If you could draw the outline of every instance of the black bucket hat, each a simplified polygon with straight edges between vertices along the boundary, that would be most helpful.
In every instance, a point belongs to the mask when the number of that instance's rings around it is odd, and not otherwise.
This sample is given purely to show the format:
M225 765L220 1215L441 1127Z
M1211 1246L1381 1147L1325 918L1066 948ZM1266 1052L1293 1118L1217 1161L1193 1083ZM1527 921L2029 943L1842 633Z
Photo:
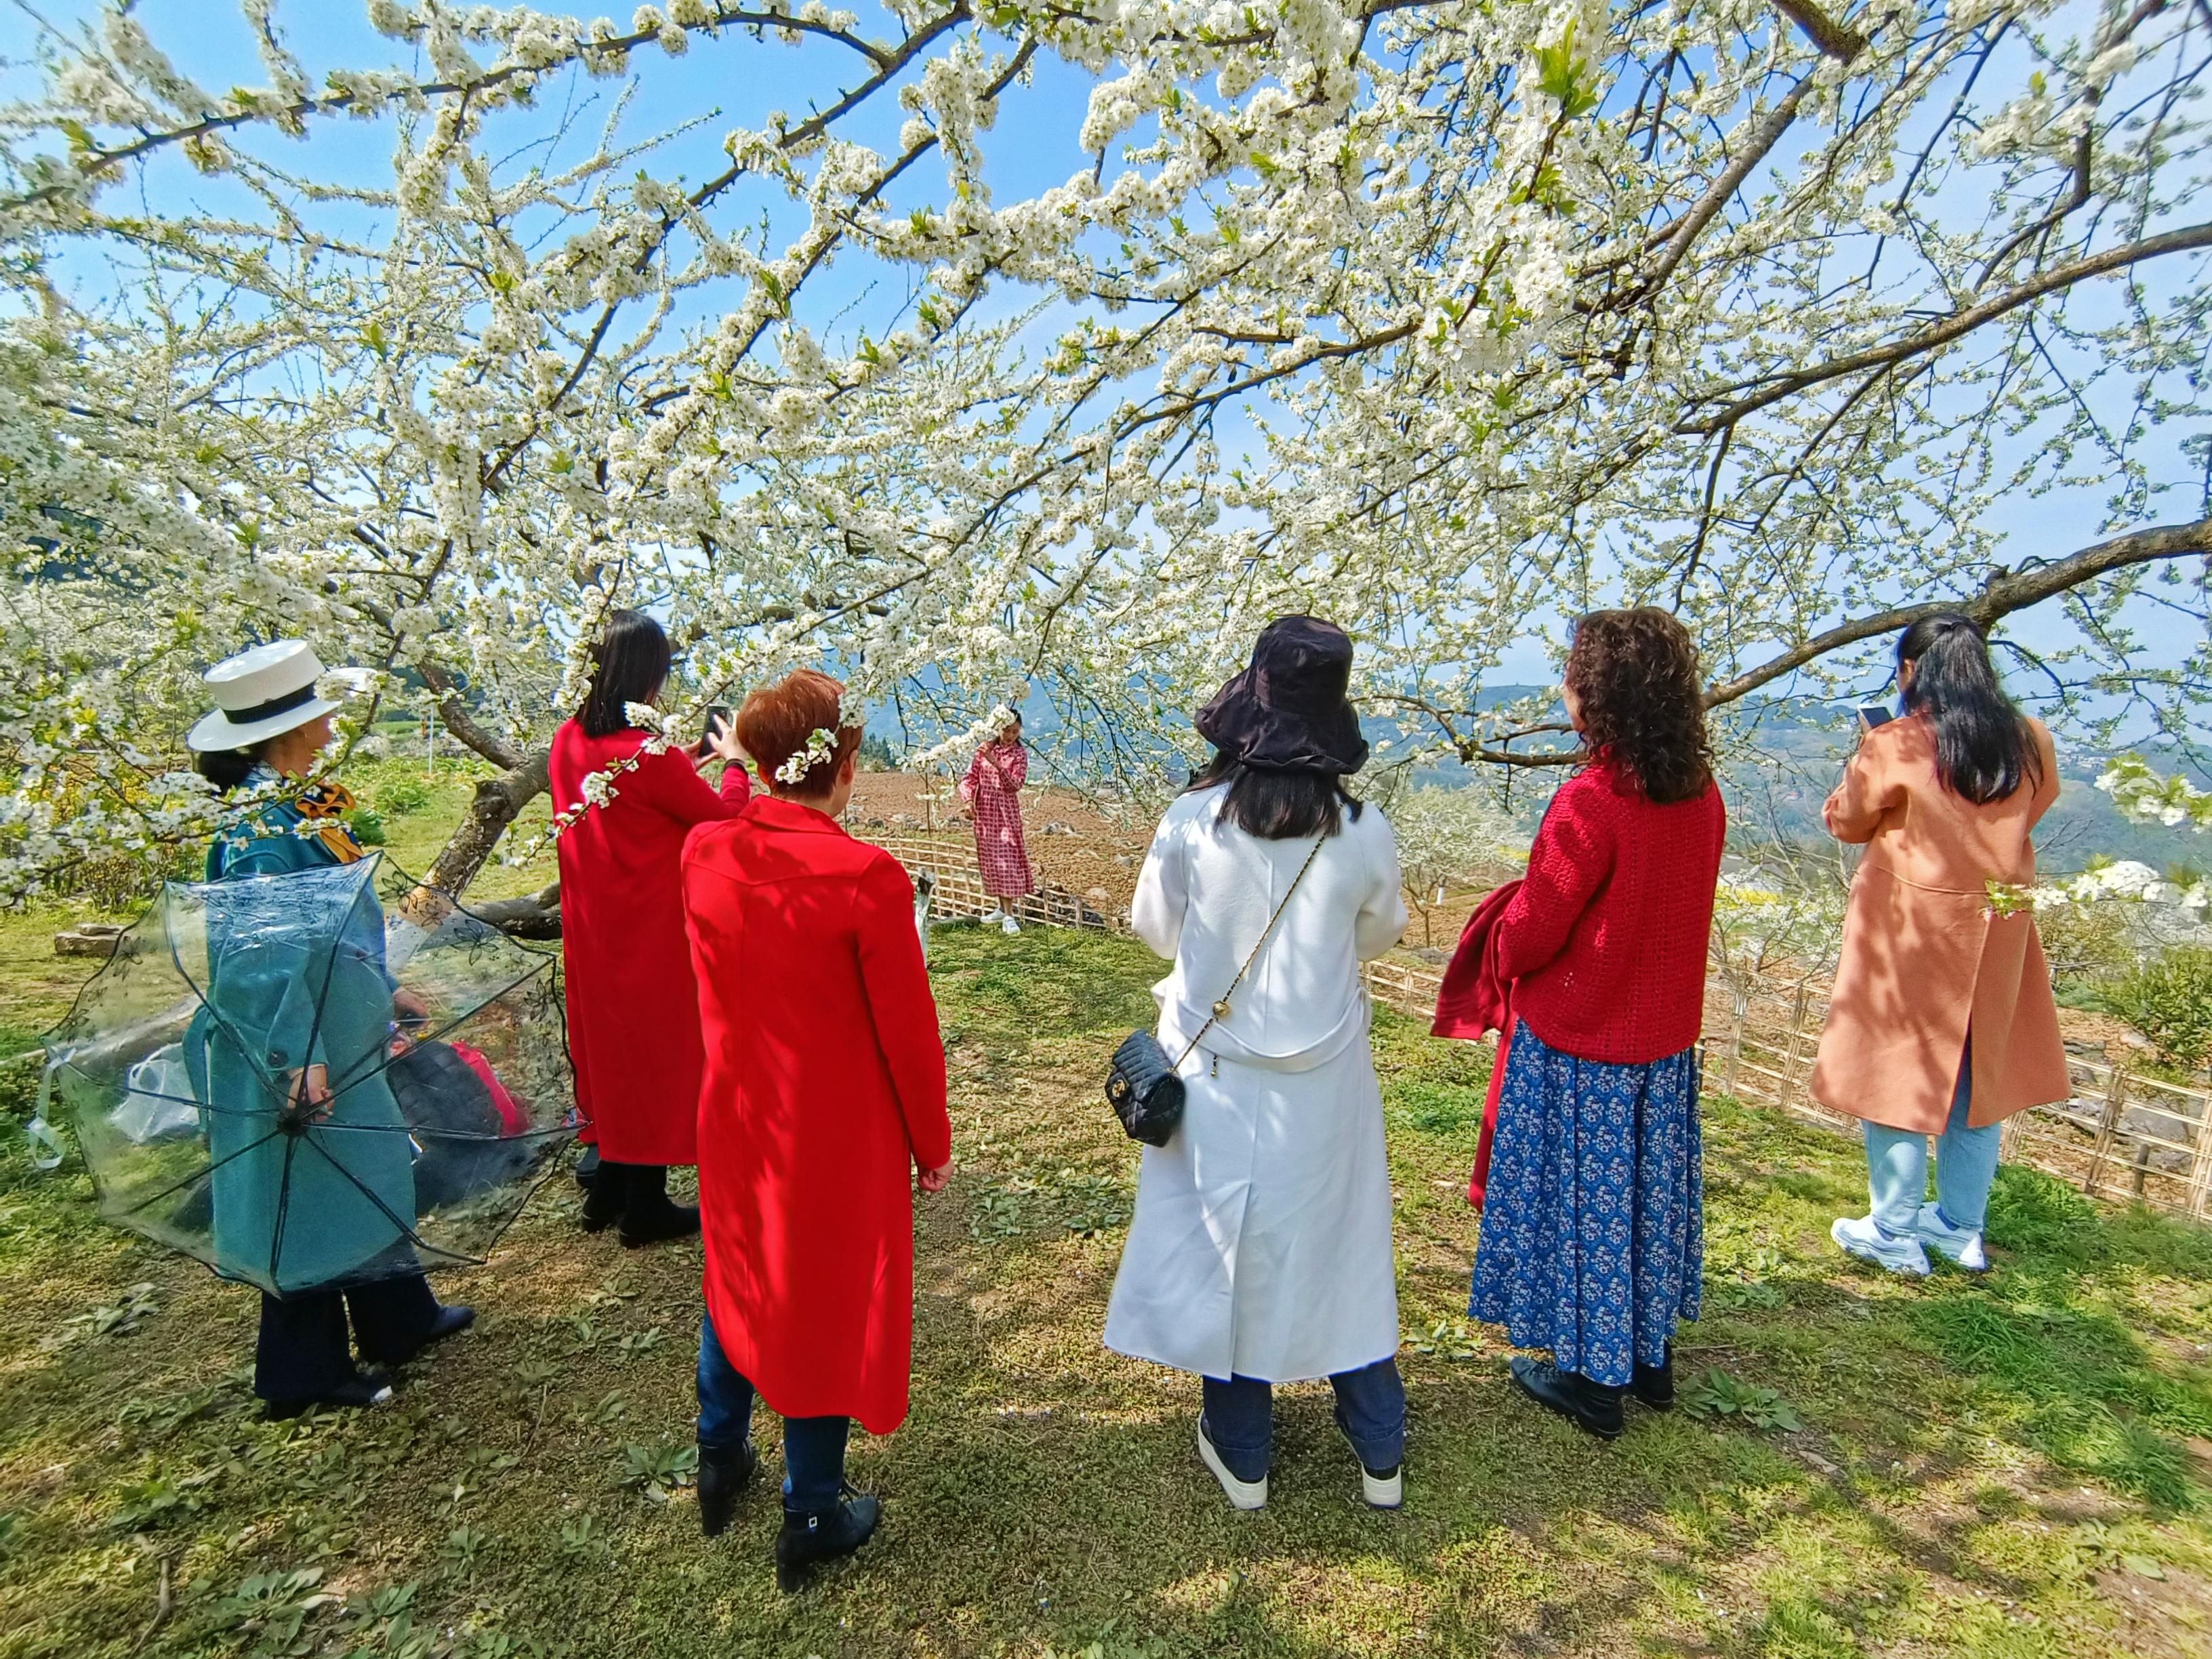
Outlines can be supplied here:
M1270 623L1258 636L1249 668L1231 679L1195 717L1199 734L1241 763L1262 770L1316 770L1334 775L1354 774L1364 765L1370 750L1347 695L1353 651L1351 637L1333 623L1306 616L1289 616Z

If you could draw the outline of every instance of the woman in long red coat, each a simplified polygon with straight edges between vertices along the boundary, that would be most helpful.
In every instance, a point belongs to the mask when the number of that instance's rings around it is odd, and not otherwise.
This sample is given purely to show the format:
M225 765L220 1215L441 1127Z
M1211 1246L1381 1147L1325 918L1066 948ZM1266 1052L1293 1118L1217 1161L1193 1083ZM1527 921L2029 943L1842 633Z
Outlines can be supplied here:
M838 682L805 670L745 702L737 735L773 784L736 821L700 826L684 847L683 890L708 1057L699 1114L707 1308L698 1365L702 1527L712 1537L728 1525L738 1491L757 1467L749 1428L755 1390L785 1419L785 1516L775 1553L780 1585L790 1590L814 1564L857 1550L878 1524L878 1501L848 1488L842 1471L849 1419L889 1434L908 1413L913 1291L911 1167L926 1193L942 1190L952 1170L945 1058L904 869L888 853L848 836L836 821L850 798L860 730L840 726Z
M579 714L559 728L550 751L550 781L556 812L585 809L557 841L569 1044L580 1109L601 1159L583 1208L586 1231L619 1222L622 1242L635 1246L698 1231L698 1209L673 1204L665 1193L666 1166L696 1164L696 1117L702 1065L696 994L685 937L678 878L684 836L697 823L734 817L751 794L740 750L728 732L716 732L705 748L726 763L719 793L701 778L690 752L644 753L650 734L632 726L627 706L657 702L670 669L670 645L659 624L641 612L616 611L595 646L592 687Z

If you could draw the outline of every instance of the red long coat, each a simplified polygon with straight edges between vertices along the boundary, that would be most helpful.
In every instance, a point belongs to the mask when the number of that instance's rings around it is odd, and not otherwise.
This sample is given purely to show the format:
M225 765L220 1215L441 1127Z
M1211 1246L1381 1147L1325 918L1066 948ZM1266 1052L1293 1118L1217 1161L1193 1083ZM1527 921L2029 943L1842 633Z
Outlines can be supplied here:
M708 1311L726 1357L781 1416L848 1415L878 1435L896 1429L908 1413L913 1297L912 1169L940 1167L951 1158L945 1057L904 870L887 852L853 839L830 817L804 805L764 795L734 822L701 826L684 847L683 889L708 1061L700 1104L700 1180Z
M696 823L736 816L750 795L750 783L742 766L726 770L720 795L701 778L689 757L672 750L613 777L614 799L586 811L557 841L568 1036L579 1109L604 1158L630 1164L689 1164L697 1162L696 1117L702 1066L696 994L686 941L680 891L680 859L684 836ZM571 719L556 733L549 768L554 808L564 812L582 800L582 780L640 750L647 734L632 729L594 738Z

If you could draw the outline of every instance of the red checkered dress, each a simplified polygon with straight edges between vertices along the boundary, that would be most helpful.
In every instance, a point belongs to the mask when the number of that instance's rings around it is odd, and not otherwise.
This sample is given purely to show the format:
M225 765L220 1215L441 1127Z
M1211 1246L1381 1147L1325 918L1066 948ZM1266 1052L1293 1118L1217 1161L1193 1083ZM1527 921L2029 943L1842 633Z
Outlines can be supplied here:
M978 749L960 789L973 815L978 863L987 893L996 898L1020 897L1032 891L1036 883L1026 851L1019 797L1029 769L1025 748L1018 742L1010 746L994 741Z

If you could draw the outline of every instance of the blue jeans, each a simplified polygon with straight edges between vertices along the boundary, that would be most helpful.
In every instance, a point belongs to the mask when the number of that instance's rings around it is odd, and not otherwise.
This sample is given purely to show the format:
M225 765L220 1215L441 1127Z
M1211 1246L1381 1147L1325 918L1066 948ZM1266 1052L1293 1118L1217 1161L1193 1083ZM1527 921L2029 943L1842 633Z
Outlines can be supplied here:
M1984 1228L1989 1195L1998 1164L2001 1125L1969 1127L1971 1087L1971 1047L1962 1062L1948 1121L1937 1141L1936 1178L1939 1214L1953 1226L1976 1231ZM1928 1188L1929 1136L1895 1129L1869 1121L1863 1125L1874 1221L1887 1234L1911 1233Z
M842 1490L849 1419L842 1415L785 1419L784 1448L787 1473L782 1489L786 1510L804 1513L823 1513L836 1508ZM753 1384L731 1364L716 1336L709 1316L703 1319L697 1371L698 1442L702 1448L726 1449L749 1443L755 1394Z
M1394 1356L1330 1378L1336 1397L1336 1419L1365 1468L1378 1473L1395 1468L1403 1459L1407 1397ZM1272 1384L1241 1376L1226 1380L1203 1378L1203 1419L1209 1438L1224 1463L1240 1481L1258 1481L1268 1473L1272 1459Z

